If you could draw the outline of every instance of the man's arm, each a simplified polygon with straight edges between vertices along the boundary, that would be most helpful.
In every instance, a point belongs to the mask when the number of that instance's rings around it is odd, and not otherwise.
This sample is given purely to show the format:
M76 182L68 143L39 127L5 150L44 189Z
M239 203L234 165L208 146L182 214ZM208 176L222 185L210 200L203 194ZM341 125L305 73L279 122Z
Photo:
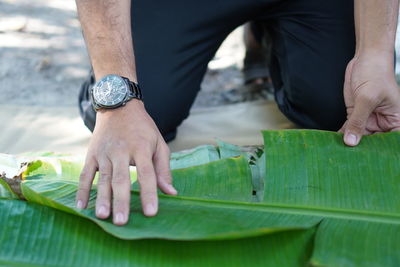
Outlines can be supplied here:
M92 0L76 0L78 13L87 47L96 78L97 80L111 73L126 77L137 83L134 54L132 45L130 12L131 0L102 0L98 1Z
M144 108L144 104L140 100L133 99L124 106L116 109L98 111L96 117L96 124L88 150L85 165L81 174L79 188L76 199L78 208L85 208L88 202L90 189L95 173L99 170L100 177L97 185L96 216L103 219L109 217L112 209L114 224L123 225L128 221L130 205L130 182L129 165L136 165L141 192L141 200L144 214L148 216L154 216L158 209L157 186L164 192L168 194L177 194L172 185L172 180L169 167L169 150L155 124ZM137 81L135 66L134 51L132 42L130 10L131 0L76 0L80 20L96 79L99 79L108 74L117 74L128 78L133 81Z
M344 142L350 146L354 146L359 143L363 135L378 132L396 131L400 129L400 92L395 79L394 66L394 47L397 24L399 4L399 0L355 0L355 16L356 38L357 43L355 56L347 66L344 89L344 96L347 109L348 118L341 130L344 132Z

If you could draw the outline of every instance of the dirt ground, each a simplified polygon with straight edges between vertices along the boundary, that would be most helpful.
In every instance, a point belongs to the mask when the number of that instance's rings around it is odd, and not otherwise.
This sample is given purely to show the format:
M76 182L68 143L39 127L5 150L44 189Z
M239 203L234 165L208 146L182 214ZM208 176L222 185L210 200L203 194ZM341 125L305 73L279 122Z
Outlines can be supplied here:
M72 106L77 104L77 97L80 85L87 76L89 68L89 61L76 13L75 1L57 0L0 0L0 87L2 95L0 99L0 104L35 105L62 106ZM244 53L244 48L241 41L243 28L239 28L229 36L214 59L210 64L210 69L205 78L202 87L205 92L220 90L237 87L242 83L242 79L240 69ZM208 102L206 94L201 93L196 105L204 105Z
M0 89L1 93L0 104L63 106L73 106L77 104L77 97L80 85L87 75L89 67L89 62L76 13L75 2L70 0L0 0ZM227 39L221 47L209 65L209 70L204 79L201 90L194 106L202 106L223 104L221 99L217 97L212 93L239 87L242 83L242 75L240 71L244 54L244 47L242 41L243 28L238 28ZM398 41L395 46L400 48Z

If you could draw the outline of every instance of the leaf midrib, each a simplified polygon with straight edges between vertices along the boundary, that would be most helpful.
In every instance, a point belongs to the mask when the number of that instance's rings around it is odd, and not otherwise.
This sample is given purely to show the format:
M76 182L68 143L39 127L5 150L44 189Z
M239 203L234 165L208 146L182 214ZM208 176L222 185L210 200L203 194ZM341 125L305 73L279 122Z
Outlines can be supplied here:
M225 208L236 209L240 206L244 206L262 212L270 212L292 214L296 215L311 216L327 218L338 218L350 220L361 220L381 223L400 224L400 214L389 213L368 211L334 208L323 208L315 206L293 206L285 204L269 203L251 203L236 201L206 199L184 196L180 196L158 195L163 198L172 198L195 202L199 204L204 202L203 206L209 206L205 203L213 203L215 208L219 204ZM139 191L134 190L132 193L139 194Z
M310 206L290 205L281 203L255 203L236 201L224 200L206 199L197 197L179 196L159 195L160 198L179 199L195 203L196 205L210 207L210 203L214 207L218 207L228 209L240 209L255 210L261 212L267 212L282 213L296 215L321 217L322 218L336 218L350 220L360 220L381 223L400 224L400 214L383 212L366 211L350 209ZM138 195L141 193L137 190L130 190L134 194ZM30 189L43 197L42 192L39 192L29 187ZM76 186L76 182L67 182L68 184ZM56 191L59 187L52 189ZM76 190L70 193L75 194ZM50 190L46 190L48 193ZM60 203L58 203L64 205L66 204Z

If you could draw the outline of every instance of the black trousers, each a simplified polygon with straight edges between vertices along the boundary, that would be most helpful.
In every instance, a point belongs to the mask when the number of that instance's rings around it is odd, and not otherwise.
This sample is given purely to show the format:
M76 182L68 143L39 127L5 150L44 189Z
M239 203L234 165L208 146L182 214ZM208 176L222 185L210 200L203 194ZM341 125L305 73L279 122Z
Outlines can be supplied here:
M275 98L280 109L288 118L301 127L330 130L338 130L344 121L346 114L343 96L344 75L346 66L355 53L355 39L353 1L349 0L206 0L199 1L186 0L134 0L132 4L132 26L138 79L143 91L145 105L167 142L176 136L176 129L189 114L190 108L200 88L201 82L209 62L222 42L231 31L247 21L256 21L265 28L272 43L272 50L270 71L275 89ZM92 76L82 87L80 98L81 113L87 126L92 130L94 126L94 112L88 103L87 89L94 80Z

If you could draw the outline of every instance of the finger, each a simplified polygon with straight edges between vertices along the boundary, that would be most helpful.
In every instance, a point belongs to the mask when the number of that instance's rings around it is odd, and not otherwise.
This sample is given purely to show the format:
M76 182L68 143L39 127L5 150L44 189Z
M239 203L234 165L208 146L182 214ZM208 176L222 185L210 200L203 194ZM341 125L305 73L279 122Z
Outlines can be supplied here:
M140 187L140 192L142 207L144 215L148 216L152 216L156 215L158 209L158 205L157 188L156 176L153 165L152 160L151 154L141 154L136 160L135 158L138 176L138 180Z
M379 119L375 113L372 113L368 119L366 127L365 135L372 134L378 132L382 132L382 130L378 123Z
M346 124L344 139L345 144L349 146L354 146L358 145L366 128L367 122L369 117L376 106L371 99L367 97L359 96L356 100L353 111L350 116Z
M81 172L80 177L78 189L76 197L76 207L82 209L82 208L86 208L88 203L91 187L93 180L98 168L96 160L93 158L89 157L86 161L84 166Z
M340 133L344 133L346 127L347 121L343 124L343 126L337 131Z
M124 157L120 156L120 157L112 161L112 180L113 206L113 220L114 224L119 225L123 225L127 223L129 218L130 204L130 193L131 183L129 169L129 160L128 156Z
M165 193L171 195L175 195L177 194L177 190L173 187L172 182L172 177L170 169L170 152L168 147L165 143L161 143L161 144L157 146L156 154L154 156L154 165L157 178L157 183L159 188Z
M353 58L348 64L346 68L345 75L343 90L345 103L346 103L346 107L347 106L354 104L350 102L352 102L352 98L349 94L350 91L351 93L351 83L352 71L355 61Z
M105 219L109 217L110 213L111 193L112 166L111 162L107 159L99 161L99 179L97 183L97 187L96 210L96 216L101 219Z

